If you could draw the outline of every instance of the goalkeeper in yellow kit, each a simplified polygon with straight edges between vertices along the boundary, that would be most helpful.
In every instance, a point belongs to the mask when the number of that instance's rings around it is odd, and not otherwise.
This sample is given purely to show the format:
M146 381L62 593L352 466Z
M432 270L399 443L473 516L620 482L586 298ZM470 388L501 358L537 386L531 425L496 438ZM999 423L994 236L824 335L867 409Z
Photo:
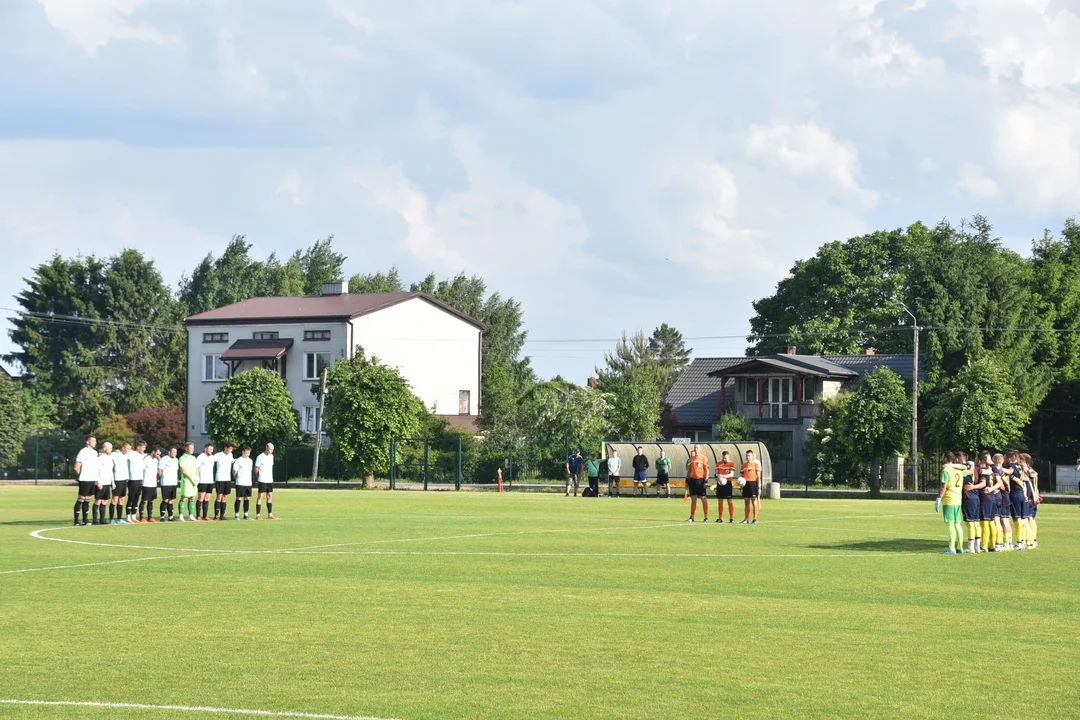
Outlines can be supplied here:
M935 511L941 511L948 529L949 547L943 554L959 554L963 552L963 544L964 536L962 526L962 516L961 512L963 489L964 469L960 469L954 464L956 459L954 454L946 451L942 456L941 487L938 498L935 503Z

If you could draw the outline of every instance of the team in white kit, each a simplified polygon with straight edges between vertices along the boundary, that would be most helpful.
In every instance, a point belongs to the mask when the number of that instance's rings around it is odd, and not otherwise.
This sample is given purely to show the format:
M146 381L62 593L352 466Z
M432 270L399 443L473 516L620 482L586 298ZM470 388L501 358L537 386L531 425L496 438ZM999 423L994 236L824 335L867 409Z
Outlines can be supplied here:
M276 519L273 513L273 444L268 442L264 451L253 462L249 446L242 448L240 457L233 457L234 445L227 442L222 451L215 454L213 444L208 444L197 458L193 457L193 443L186 443L184 455L178 457L178 447L155 449L146 453L146 442L124 443L115 452L111 442L104 442L99 452L96 437L90 434L76 458L74 469L78 479L78 491L73 520L75 526L190 521L208 521L209 497L215 495L215 521L226 520L228 498L235 488L234 519L248 519L250 499L257 482L256 520L262 520L261 505L266 502L268 519ZM160 496L159 519L155 519L154 505ZM183 517L185 500L188 506L188 518ZM87 519L92 508L92 522ZM180 494L179 508L175 501Z

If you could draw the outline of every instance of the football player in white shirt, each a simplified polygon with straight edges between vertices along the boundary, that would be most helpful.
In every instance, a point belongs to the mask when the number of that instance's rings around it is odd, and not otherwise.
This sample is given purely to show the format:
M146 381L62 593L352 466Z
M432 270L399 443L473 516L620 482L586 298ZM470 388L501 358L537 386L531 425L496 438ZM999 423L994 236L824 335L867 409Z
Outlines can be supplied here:
M94 498L96 487L98 463L98 454L96 450L97 441L95 436L90 435L85 438L85 445L77 455L74 466L74 470L78 479L78 490L77 500L74 507L74 526L85 526L90 524L87 518L91 502ZM78 521L80 508L82 512L82 522ZM97 513L95 509L94 516L94 524L96 525Z
M252 480L253 462L250 457L251 447L244 446L241 457L236 459L233 464L233 475L235 482L236 495L234 503L234 519L240 520L239 513L242 499L244 514L243 519L249 520L249 506L252 490Z
M146 450L147 443L143 440L139 440L136 444L134 451L128 454L131 479L126 507L126 518L129 523L136 523L140 520L137 515L140 505L142 492L143 468L145 459L147 459Z
M159 460L159 475L161 490L160 519L164 523L166 519L166 507L168 510L168 522L175 522L174 507L179 481L179 465L177 457L178 449L173 446L168 449L168 454Z
M112 494L109 512L109 524L127 524L127 520L122 519L121 500L126 502L129 482L131 478L128 454L132 452L131 444L125 441L118 452L111 452L110 457L113 467L114 490Z
M107 441L102 444L102 452L98 455L97 468L97 475L95 483L95 498L93 524L103 525L112 523L106 521L106 513L105 506L110 502L111 492L115 489L114 472L112 457L112 444Z
M150 455L146 455L142 461L142 472L140 502L138 510L138 522L143 523L153 523L157 522L154 516L154 503L157 497L157 484L159 473L159 463L161 456L160 450L155 448Z
M198 478L197 482L198 496L196 507L196 521L208 521L209 498L214 489L214 447L212 443L207 443L204 447L204 452L197 457L198 471Z
M215 469L215 490L216 494L215 507L215 521L226 519L227 501L228 496L231 492L232 478L232 465L234 461L233 453L234 445L230 442L226 442L224 446L223 451L214 455Z
M258 483L258 493L256 505L256 520L261 520L260 505L265 496L268 513L268 519L276 519L272 512L273 492L273 469L274 461L273 454L275 446L271 443L267 443L265 451L257 457L254 463L255 479Z

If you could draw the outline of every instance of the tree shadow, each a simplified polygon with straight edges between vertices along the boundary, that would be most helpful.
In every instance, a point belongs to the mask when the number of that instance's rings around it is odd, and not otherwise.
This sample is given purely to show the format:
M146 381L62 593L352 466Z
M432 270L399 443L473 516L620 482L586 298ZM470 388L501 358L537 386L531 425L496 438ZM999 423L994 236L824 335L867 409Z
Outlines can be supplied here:
M895 539L870 540L841 543L808 545L807 548L821 550L863 552L898 553L922 553L939 552L947 546L944 540L938 540L907 538L893 538Z
M72 519L70 516L63 520L57 519L58 520L39 519L35 520L13 521L0 522L0 526L27 526L52 527L58 525L71 524Z

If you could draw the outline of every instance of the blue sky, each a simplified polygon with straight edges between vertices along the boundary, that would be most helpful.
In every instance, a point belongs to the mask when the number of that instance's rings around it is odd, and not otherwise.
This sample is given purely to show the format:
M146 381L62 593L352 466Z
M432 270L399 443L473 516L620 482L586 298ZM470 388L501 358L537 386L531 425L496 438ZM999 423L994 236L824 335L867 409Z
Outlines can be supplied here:
M491 288L521 299L531 339L605 338L668 321L689 337L745 334L753 299L767 295L792 265L824 242L876 229L986 214L1008 245L1026 254L1030 239L1080 211L1080 0L492 0L3 0L0 13L0 238L6 257L0 276L6 299L32 267L56 252L108 255L128 245L154 256L169 283L236 233L246 234L259 255L285 253L333 233L349 274L398 267L407 279L464 272L485 276ZM584 381L611 343L531 343L527 349L540 373ZM690 341L697 355L742 354L741 340Z

